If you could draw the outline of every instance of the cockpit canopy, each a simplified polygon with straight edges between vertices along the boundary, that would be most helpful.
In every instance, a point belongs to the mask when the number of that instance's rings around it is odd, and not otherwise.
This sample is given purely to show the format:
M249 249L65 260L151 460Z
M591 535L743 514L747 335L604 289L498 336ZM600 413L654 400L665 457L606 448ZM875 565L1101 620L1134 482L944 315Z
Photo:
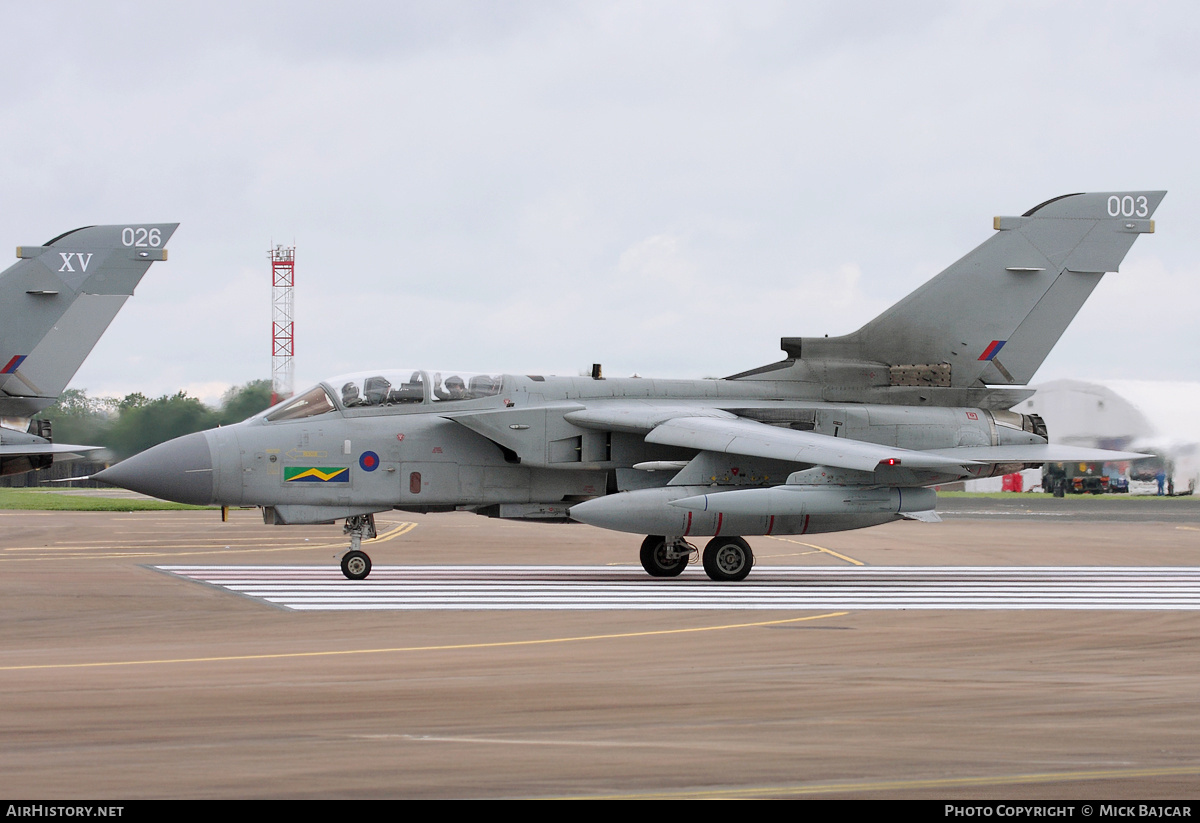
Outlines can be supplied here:
M299 419L341 410L473 400L495 396L502 392L503 376L460 371L430 372L423 370L399 369L379 372L363 372L339 376L311 388L267 412L264 418L269 422Z

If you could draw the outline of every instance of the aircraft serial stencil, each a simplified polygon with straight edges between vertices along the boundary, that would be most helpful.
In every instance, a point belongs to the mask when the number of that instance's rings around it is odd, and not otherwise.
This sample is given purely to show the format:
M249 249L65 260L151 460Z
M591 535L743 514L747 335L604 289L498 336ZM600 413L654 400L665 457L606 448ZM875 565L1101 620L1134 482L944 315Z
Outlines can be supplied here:
M340 563L347 578L364 579L372 565L360 542L375 536L374 513L395 509L420 512L464 510L507 519L575 521L646 536L639 555L645 571L658 578L679 575L696 553L712 580L741 581L753 567L753 552L745 536L819 533L868 527L900 518L937 521L935 484L1005 474L1045 462L1131 459L1135 454L1049 445L1043 420L1010 409L1033 393L1026 385L1105 273L1116 271L1139 234L1154 232L1153 215L1165 191L1065 194L1016 217L996 217L994 236L856 332L834 338L783 338L784 360L719 380L614 379L473 373L417 368L358 373L330 379L242 423L172 440L99 473L95 479L183 503L262 507L266 523L280 525L344 521L351 542ZM701 553L688 540L711 537Z

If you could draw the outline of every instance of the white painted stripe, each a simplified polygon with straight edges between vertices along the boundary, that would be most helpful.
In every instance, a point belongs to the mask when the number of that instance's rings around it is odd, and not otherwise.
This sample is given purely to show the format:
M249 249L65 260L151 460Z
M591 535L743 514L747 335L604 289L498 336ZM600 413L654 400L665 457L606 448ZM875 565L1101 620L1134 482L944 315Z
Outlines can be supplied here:
M368 580L348 581L335 566L231 566L167 565L154 568L293 610L653 610L676 609L746 610L785 609L962 609L1200 610L1200 567L1158 567L766 567L756 569L752 580L731 585L710 582L699 569L689 569L676 579L652 579L637 567L579 566L376 566Z

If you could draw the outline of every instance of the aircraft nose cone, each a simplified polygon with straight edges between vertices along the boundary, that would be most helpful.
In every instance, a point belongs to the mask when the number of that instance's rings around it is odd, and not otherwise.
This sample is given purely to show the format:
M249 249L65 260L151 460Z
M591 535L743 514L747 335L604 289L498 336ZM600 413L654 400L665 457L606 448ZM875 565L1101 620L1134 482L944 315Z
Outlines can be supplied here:
M213 459L205 433L195 433L178 438L156 446L93 475L93 479L144 494L180 503L202 505L213 502Z

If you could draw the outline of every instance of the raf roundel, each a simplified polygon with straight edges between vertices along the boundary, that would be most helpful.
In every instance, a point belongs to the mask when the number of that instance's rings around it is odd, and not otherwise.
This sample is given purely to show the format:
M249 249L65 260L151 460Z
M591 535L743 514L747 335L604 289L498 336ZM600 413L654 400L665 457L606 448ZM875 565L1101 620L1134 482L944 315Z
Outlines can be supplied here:
M359 465L364 471L371 472L377 469L380 464L380 460L377 454L372 451L366 451L360 456Z

